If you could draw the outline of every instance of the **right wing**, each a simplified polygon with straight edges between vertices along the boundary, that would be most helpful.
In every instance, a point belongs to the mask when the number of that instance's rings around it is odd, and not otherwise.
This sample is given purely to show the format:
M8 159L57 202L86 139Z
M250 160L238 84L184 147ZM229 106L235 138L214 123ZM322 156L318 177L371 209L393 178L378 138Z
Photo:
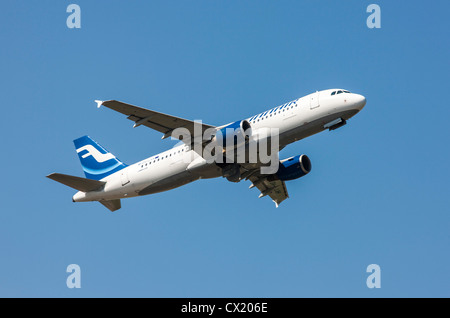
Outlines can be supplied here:
M260 198L268 195L273 201L277 208L280 203L289 197L286 186L284 181L279 180L272 175L252 175L247 178L253 183L249 188L257 187L261 191Z

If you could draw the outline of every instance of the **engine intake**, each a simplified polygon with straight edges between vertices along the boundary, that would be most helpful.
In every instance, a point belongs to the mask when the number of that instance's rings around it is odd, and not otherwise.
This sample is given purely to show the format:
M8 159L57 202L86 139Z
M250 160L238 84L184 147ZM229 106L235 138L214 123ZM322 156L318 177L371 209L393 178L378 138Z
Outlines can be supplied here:
M249 138L252 133L252 129L250 124L246 119L241 121L237 121L221 129L216 132L215 138L218 144L225 148L231 146L236 147L236 148L241 146L248 142Z
M297 179L304 176L310 172L312 167L310 159L306 155L299 155L286 159L282 160L280 163L279 168L276 174L280 180L285 181Z

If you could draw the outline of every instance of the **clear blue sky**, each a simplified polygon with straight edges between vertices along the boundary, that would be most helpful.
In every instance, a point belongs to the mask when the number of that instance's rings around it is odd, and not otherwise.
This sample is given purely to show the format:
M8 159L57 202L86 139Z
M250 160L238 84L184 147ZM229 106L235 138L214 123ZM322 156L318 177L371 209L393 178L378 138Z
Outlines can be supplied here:
M68 1L11 1L2 1L0 13L0 58L2 173L0 225L0 296L89 297L97 296L178 297L450 297L449 118L449 1L376 1L381 7L381 29L368 29L366 25L368 1L73 1L81 6L81 29L66 28ZM97 109L93 99L114 99L214 125L235 121L321 89L340 87L367 96L367 105L348 125L334 132L324 132L284 148L280 157L306 153L312 160L314 170L306 177L287 183L290 196L277 210L269 198L259 199L257 189L248 190L249 182L233 184L224 179L202 180L169 192L122 201L122 210L112 214L98 203L71 203L73 190L45 178L51 171L84 176L71 141L87 133L128 164L172 147L175 141L161 140L161 134L144 127L132 129L132 122L109 109ZM66 267L73 262L81 267L81 290L66 288ZM381 266L381 289L366 288L366 267L373 263Z

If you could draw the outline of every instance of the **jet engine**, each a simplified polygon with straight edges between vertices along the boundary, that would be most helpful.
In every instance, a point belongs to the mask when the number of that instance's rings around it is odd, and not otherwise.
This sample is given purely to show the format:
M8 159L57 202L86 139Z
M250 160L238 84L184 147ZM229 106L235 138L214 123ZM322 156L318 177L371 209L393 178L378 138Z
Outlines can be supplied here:
M276 174L279 179L283 181L293 180L304 176L311 171L311 162L308 156L304 155L299 155L280 161L279 169Z
M226 126L217 131L215 135L215 139L218 145L220 145L225 149L226 147L233 146L235 149L247 143L252 133L251 125L246 119L241 121L237 121Z

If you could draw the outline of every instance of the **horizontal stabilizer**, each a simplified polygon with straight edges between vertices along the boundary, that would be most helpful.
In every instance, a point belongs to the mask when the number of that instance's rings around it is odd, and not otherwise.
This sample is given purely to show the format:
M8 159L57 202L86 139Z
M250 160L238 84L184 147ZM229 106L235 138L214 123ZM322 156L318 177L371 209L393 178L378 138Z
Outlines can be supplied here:
M107 208L112 212L113 212L121 208L121 203L120 199L117 199L113 200L102 200L97 202L99 202Z
M68 175L57 173L53 173L47 176L47 177L53 180L75 189L83 192L87 192L97 190L101 188L106 182L89 179Z

